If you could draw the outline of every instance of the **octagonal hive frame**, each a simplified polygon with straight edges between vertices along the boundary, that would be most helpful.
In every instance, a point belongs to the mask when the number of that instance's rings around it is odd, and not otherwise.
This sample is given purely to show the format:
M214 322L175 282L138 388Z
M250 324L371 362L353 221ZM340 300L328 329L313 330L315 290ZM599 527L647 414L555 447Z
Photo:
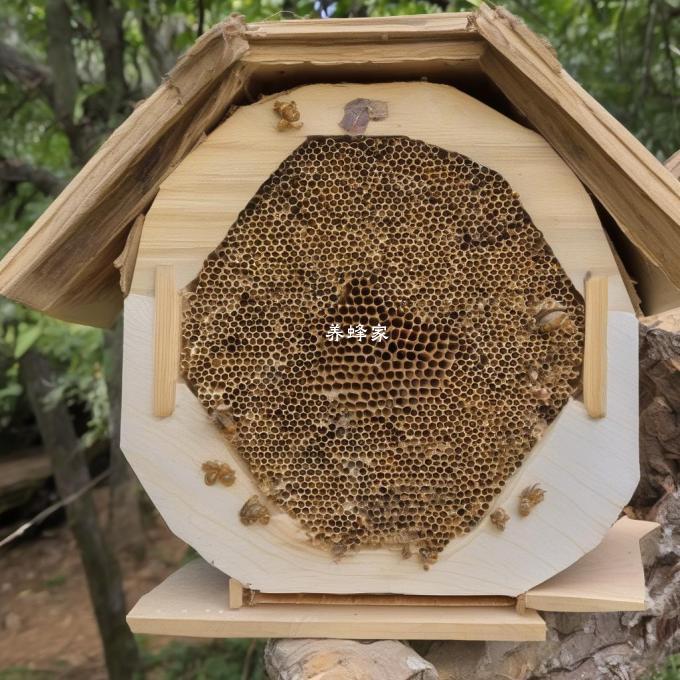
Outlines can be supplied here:
M186 300L183 328L182 372L204 407L222 423L226 435L253 472L262 493L300 522L313 542L339 557L348 550L386 545L400 547L405 558L416 552L425 565L434 561L450 540L470 532L485 515L509 478L579 384L583 345L583 302L504 178L466 157L406 137L314 137L302 143L263 184L216 251L208 257Z
M542 138L452 87L422 83L373 85L306 86L293 93L306 126L283 133L276 132L270 101L265 100L237 111L168 177L146 219L131 295L126 302L126 341L123 447L138 475L173 530L212 563L250 587L273 592L382 592L436 594L518 594L559 571L596 545L632 492L637 479L637 322L596 214L582 186ZM222 437L185 384L178 384L176 412L162 421L150 415L153 271L158 264L173 263L179 289L197 276L206 256L217 247L236 217L281 162L309 135L337 135L344 103L361 96L388 101L389 118L369 125L367 135L403 135L461 153L499 172L508 181L580 293L587 270L610 276L609 381L610 400L607 417L598 422L588 419L581 403L571 400L492 507L504 506L514 518L501 535L486 519L469 534L448 544L426 576L415 561L402 560L399 551L387 548L361 551L334 564L327 554L313 547L289 516L272 506L272 519L267 526L243 527L235 519L242 504L258 490L241 459L227 450ZM227 490L206 489L199 466L207 459L225 460L237 470L237 482ZM515 503L520 489L539 480L549 498L527 519L518 520Z

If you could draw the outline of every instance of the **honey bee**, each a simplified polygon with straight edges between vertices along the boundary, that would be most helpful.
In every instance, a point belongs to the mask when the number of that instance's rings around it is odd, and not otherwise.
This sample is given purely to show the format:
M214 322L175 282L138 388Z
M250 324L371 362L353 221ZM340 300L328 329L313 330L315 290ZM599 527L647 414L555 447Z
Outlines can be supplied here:
M534 484L522 490L519 501L519 511L521 515L525 517L529 515L533 508L544 500L545 495L545 491L540 488L538 484Z
M206 485L212 486L218 482L225 486L232 486L236 478L236 473L228 464L217 461L207 461L202 464L202 470L204 473L204 480Z
M245 503L239 512L239 516L242 523L247 526L258 523L264 525L268 524L270 520L270 514L266 507L264 506L257 495L252 495Z
M274 111L280 116L280 120L278 121L277 128L280 131L292 128L293 129L297 129L301 128L303 124L300 120L300 113L295 102L293 101L286 102L280 101L276 101L273 107Z
M501 531L503 531L507 522L509 521L510 517L506 511L502 508L499 508L491 514L490 519L493 525Z

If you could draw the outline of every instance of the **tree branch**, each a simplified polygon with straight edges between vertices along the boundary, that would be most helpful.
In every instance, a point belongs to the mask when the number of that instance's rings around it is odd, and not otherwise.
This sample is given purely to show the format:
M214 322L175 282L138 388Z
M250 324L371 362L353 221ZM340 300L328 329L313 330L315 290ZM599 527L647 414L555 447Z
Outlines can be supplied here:
M13 184L18 184L23 182L27 182L33 185L45 195L54 196L58 195L65 186L65 181L55 175L48 170L14 159L5 159L0 157L0 183Z
M198 6L198 18L197 37L199 37L203 34L204 30L205 12L205 5L204 0L198 0L197 4Z
M153 73L156 83L160 83L162 79L172 68L178 55L174 52L172 45L174 36L184 28L182 19L177 19L173 17L169 17L159 25L153 24L149 13L143 8L140 14L140 23L144 40L150 56L149 65Z
M66 404L61 400L48 409L46 401L57 382L57 376L49 361L32 348L20 359L20 375L45 448L49 453L58 493L63 500L77 494L76 499L66 506L67 518L78 547L89 590L94 612L102 639L108 675L111 680L127 680L133 677L139 660L134 638L125 622L125 603L122 579L117 561L108 544L100 527L92 493L88 491L80 493L91 481L82 443L77 436Z
M53 107L57 121L69 139L71 150L78 164L84 164L88 156L88 141L74 120L74 113L79 87L76 63L72 45L73 33L69 6L65 0L46 0L46 26L48 38L47 56L54 73L53 92Z
M44 65L34 61L11 46L0 41L0 70L14 79L25 89L30 90L38 89L49 98L51 98L52 78L52 73L49 68Z
M107 0L90 0L89 4L98 32L97 36L102 49L104 61L107 99L109 112L114 114L121 111L128 92L128 88L124 73L124 37L121 12Z

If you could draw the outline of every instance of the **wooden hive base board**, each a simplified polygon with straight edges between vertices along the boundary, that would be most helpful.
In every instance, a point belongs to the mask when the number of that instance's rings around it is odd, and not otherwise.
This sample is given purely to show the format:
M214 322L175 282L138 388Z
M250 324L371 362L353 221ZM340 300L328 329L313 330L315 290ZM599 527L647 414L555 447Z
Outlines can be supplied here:
M200 559L196 559L178 570L138 602L126 618L133 633L221 638L255 637L372 639L513 640L545 640L545 624L536 611L521 614L511 607L439 607L385 606L265 605L228 609L225 574Z
M598 547L560 573L528 591L525 596L526 607L545 611L578 612L631 611L646 610L646 590L640 548L640 540L659 526L656 522L633 520L623 516L607 533Z
M523 600L527 608L523 613L510 606L471 606L461 607L386 605L354 605L262 604L229 609L227 581L224 574L199 558L181 568L139 601L128 615L128 624L134 633L223 638L238 637L321 637L355 639L432 639L532 641L545 639L545 622L533 607L555 611L607 611L640 610L645 608L644 578L639 547L639 540L659 525L622 518L610 530L601 545L560 574L526 593Z

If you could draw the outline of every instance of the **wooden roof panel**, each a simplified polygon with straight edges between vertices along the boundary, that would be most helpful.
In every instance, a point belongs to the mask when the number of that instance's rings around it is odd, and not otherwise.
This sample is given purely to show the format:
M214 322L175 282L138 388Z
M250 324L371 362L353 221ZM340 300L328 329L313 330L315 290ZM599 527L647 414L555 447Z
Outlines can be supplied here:
M363 59L374 61L372 68L380 68L374 53L383 45L414 43L427 59L435 55L441 65L476 62L557 151L604 206L645 260L676 287L680 287L680 186L658 160L562 69L555 55L543 41L508 12L482 5L477 13L441 14L362 19L302 20L246 24L236 16L206 32L181 60L158 90L120 126L0 264L0 293L59 318L97 325L109 325L121 308L122 296L113 262L122 250L132 223L149 206L162 180L223 117L257 68L268 67L280 46L283 64L313 62L316 48L341 69ZM438 49L430 53L426 46L452 42L469 43L442 59ZM678 296L664 295L664 305L673 304ZM390 57L384 67L397 68Z

